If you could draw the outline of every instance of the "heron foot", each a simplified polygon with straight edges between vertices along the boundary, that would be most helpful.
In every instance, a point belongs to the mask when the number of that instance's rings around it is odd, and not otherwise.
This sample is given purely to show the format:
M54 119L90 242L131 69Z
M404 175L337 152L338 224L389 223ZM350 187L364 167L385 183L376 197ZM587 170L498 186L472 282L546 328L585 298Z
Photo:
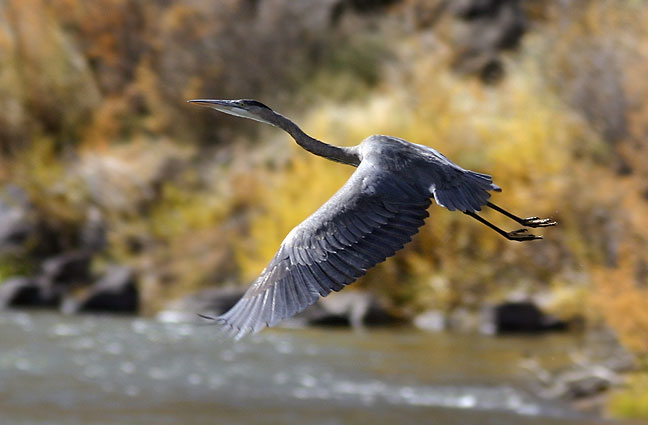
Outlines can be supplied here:
M546 218L542 219L538 217L530 217L522 219L520 223L524 226L535 228L538 227L545 227L554 226L558 223L556 221L550 218Z
M539 239L543 239L543 237L529 233L528 229L524 228L513 231L506 233L506 238L510 240L519 241L527 241Z

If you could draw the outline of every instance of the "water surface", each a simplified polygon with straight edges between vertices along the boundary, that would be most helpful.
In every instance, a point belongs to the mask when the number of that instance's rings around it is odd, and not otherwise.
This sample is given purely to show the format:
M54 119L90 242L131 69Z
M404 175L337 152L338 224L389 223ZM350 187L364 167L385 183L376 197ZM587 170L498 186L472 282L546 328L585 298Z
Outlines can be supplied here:
M132 319L96 316L83 317L12 312L0 314L0 424L120 425L175 424L189 425L216 424L312 425L395 424L591 425L603 423L600 419L577 412L565 404L535 396L533 382L521 366L522 357L531 354L556 367L565 362L565 353L579 344L574 336L515 337L499 338L470 335L430 334L407 329L355 332L344 330L269 330L238 342L218 338L213 327L185 324L165 324L146 319Z

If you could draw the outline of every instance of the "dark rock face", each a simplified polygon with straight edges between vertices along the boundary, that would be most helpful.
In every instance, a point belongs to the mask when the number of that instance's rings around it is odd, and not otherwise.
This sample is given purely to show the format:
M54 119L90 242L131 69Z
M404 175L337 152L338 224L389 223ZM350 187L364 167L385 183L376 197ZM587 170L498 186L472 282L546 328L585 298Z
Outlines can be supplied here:
M357 13L368 13L375 12L379 11L388 6L401 2L403 0L339 0L335 6L336 8L347 9L351 10Z
M489 333L503 334L506 333L535 333L549 331L565 331L568 327L567 323L549 315L544 314L534 303L526 301L519 302L505 302L496 306L491 308L487 313L487 322L481 327Z
M103 277L90 288L89 292L82 297L74 300L68 299L64 305L64 311L74 313L113 313L134 314L138 312L139 306L139 294L133 273L129 267L115 266L109 267Z
M5 307L30 306L37 304L40 298L40 292L38 287L35 282L27 278L21 277L15 277L7 280L0 285L0 306Z
M346 14L351 13L362 15L365 15L378 13L390 6L402 2L402 0L336 0L331 3L329 15L330 15L329 20L333 26L337 25Z
M25 307L55 307L58 303L58 297L48 292L39 281L24 277L13 277L5 281L0 284L0 308Z
M60 230L53 228L35 209L25 190L13 184L8 184L0 188L0 255L11 255L18 256L39 262L48 257L59 253L63 250L65 237L61 237Z
M517 47L528 26L527 20L519 0L457 0L449 3L450 10L462 23L456 43L457 51L454 62L455 69L464 73L477 75L486 83L494 83L500 80L504 75L504 69L499 56L500 51L513 49Z
M72 312L107 312L134 313L138 311L139 297L132 271L122 267L111 267L97 282L90 270L93 256L104 248L106 241L105 234L107 230L99 209L89 209L84 227L61 230L40 218L26 192L14 184L0 187L0 256L27 263L26 269L36 269L37 273L28 277L11 278L0 285L0 308L28 307L59 308L62 299L66 297L65 310ZM82 299L74 299L72 292L84 287L91 287Z
M67 286L88 284L91 279L90 271L91 253L87 252L67 252L48 259L42 264L42 278L46 280L49 284L56 286Z

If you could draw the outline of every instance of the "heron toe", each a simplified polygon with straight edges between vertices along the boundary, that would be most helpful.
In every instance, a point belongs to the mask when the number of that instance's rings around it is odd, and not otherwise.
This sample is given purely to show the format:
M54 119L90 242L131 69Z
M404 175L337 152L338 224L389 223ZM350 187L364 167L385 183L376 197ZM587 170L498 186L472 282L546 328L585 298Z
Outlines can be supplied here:
M524 219L523 219L521 224L525 226L534 228L539 227L545 227L554 226L558 223L550 218L546 218L542 219L538 217L529 217Z
M507 237L509 240L522 241L526 241L540 239L544 237L529 233L528 229L523 228L513 231L507 233Z

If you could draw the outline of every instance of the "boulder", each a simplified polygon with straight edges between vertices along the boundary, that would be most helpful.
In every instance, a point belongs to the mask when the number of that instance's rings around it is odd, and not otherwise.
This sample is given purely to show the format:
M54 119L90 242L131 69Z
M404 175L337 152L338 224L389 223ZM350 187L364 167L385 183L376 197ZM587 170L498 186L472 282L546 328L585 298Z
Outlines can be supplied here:
M66 299L63 306L63 311L67 313L109 313L134 314L138 312L139 306L139 294L133 272L130 268L121 266L113 266L108 268L102 278L89 288L89 290L80 297L71 297Z
M527 18L519 0L455 0L449 3L450 12L459 19L456 31L454 67L459 72L478 75L486 83L496 83L504 76L504 71L500 56L500 51L515 49L519 44L528 27Z
M596 407L601 401L597 397L611 388L620 387L624 382L623 376L616 371L601 364L593 363L588 360L575 363L562 370L554 371L544 368L536 358L530 357L524 360L521 367L533 375L541 386L538 390L540 395L545 398L552 399L560 398L578 402L579 407Z
M447 329L448 325L448 321L444 313L438 310L428 310L414 317L413 322L414 326L419 329L427 331L437 332L442 331Z
M54 307L59 303L59 298L49 293L38 280L25 277L14 277L6 280L0 284L0 308L25 307L34 307L38 308L47 307Z
M482 317L482 323L480 327L484 333L494 334L515 333L534 333L550 331L563 331L567 329L568 325L566 322L544 313L532 302L528 301L509 301L487 308Z
M61 228L47 219L44 211L40 211L33 205L26 192L18 186L11 184L0 187L0 255L9 255L14 257L23 258L40 262L44 259L60 253L71 239L75 237L75 229Z
M59 287L66 287L78 285L86 285L91 282L90 265L92 257L92 253L83 251L76 251L74 252L67 252L48 259L43 262L41 279L51 285Z
M392 5L400 2L403 0L336 0L332 5L330 13L330 19L333 24L337 24L344 15L349 12L352 12L360 14L370 14L375 13Z

